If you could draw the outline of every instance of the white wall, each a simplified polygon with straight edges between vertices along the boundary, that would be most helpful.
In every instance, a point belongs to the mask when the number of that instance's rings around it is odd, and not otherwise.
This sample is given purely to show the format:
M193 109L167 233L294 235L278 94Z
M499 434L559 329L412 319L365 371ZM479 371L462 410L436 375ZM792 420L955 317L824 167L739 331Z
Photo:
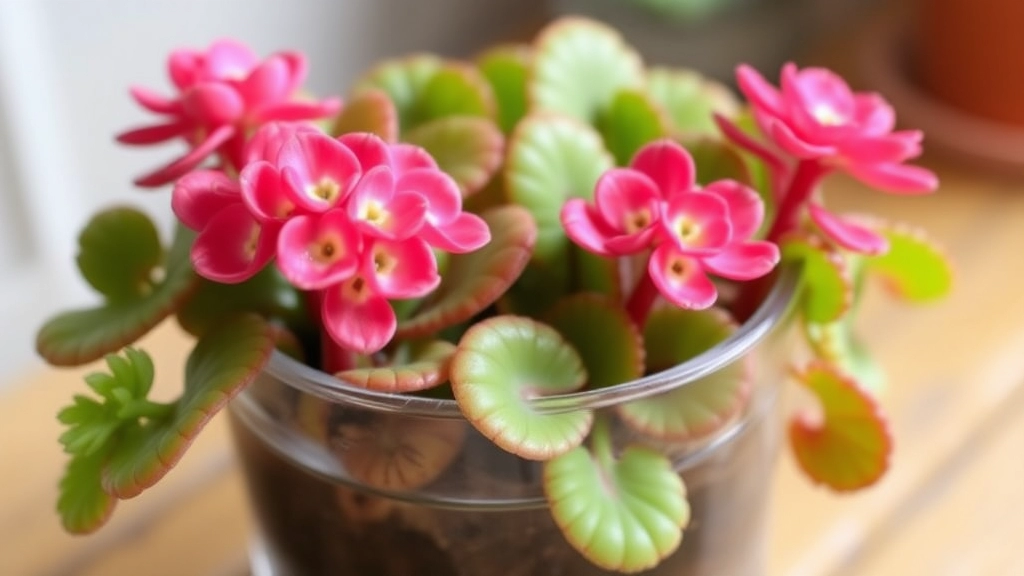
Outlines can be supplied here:
M173 157L177 147L129 148L114 144L114 133L150 119L129 100L126 88L133 83L166 90L165 55L177 46L203 47L219 36L232 36L250 44L261 55L285 48L306 51L310 61L309 87L316 92L338 94L377 58L428 49L452 55L472 53L487 41L523 31L538 18L539 0L0 0L0 327L0 389L12 375L41 364L33 352L34 332L46 315L70 305L87 305L95 300L72 270L78 231L96 209L115 203L130 203L146 210L167 230L171 221L168 192L132 189L131 178Z

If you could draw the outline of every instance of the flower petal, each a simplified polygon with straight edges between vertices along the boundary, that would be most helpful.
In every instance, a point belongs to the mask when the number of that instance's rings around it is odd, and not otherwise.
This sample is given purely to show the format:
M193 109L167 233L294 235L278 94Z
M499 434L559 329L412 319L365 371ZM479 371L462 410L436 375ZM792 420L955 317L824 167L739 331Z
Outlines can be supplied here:
M392 150L383 139L373 133L365 132L343 134L337 140L351 151L356 157L363 172L367 172L372 168L378 166L392 166Z
M820 146L806 142L797 137L792 129L781 121L769 122L768 129L769 135L775 144L787 153L799 159L816 159L835 155L836 149L832 146Z
M852 163L863 164L885 164L898 163L910 158L920 155L922 134L918 131L902 131L879 137L851 138L841 143L840 148L842 156Z
M366 281L357 276L342 284L325 291L322 306L322 320L327 332L336 343L345 348L363 354L372 354L384 348L394 335L397 324L396 316L388 301L381 296L372 293Z
M457 184L449 175L436 169L424 168L418 168L399 174L395 183L395 193L411 192L421 195L427 202L427 221L436 226L441 226L455 219L462 210L462 199L461 192Z
M656 184L647 176L638 170L617 168L607 171L599 179L595 187L594 202L598 211L609 226L624 233L632 234L652 227L656 224L660 214L659 202L660 194Z
M244 162L247 164L258 161L265 161L276 163L282 146L295 135L302 133L319 133L318 129L309 124L298 122L271 122L259 128L247 144L244 153Z
M871 255L879 255L885 253L888 249L888 242L883 236L864 226L849 221L837 216L826 210L823 206L816 204L810 204L808 208L810 217L823 233L842 247L855 252Z
M574 242L589 252L603 256L613 256L606 246L609 239L616 235L616 231L610 228L599 215L594 207L581 198L572 198L565 202L560 213L562 225L568 237Z
M695 167L691 155L679 144L671 140L664 139L655 141L646 145L637 152L629 165L633 168L648 176L656 185L660 191L663 198L667 199L677 192L691 190L695 184Z
M422 168L438 169L438 165L432 156L423 147L402 143L390 145L393 167L397 174L401 174L407 171Z
M398 240L408 238L418 233L426 222L428 206L427 201L422 195L411 192L396 192L394 176L390 168L380 165L366 172L355 187L347 207L349 217L362 231L374 237Z
M308 70L307 62L305 57L302 53L293 51L279 52L275 57L280 58L284 61L288 68L288 73L289 79L287 93L289 95L302 86L306 79Z
M455 219L440 226L436 226L426 223L421 232L421 237L431 245L446 252L458 254L472 252L482 247L490 241L491 235L486 223L483 219L472 213L462 212Z
M862 182L878 189L892 193L903 194L923 194L933 192L938 186L938 177L932 172L922 167L898 164L884 164L868 165L854 164L848 167L848 172Z
M156 187L171 182L194 169L221 146L227 142L235 135L236 131L233 126L226 125L219 128L209 135L205 140L182 157L163 167L135 179L134 183L141 187Z
M138 86L134 86L129 89L130 96L141 106L152 112L160 114L178 114L182 111L181 103L177 100L164 97L147 88Z
M337 140L321 133L300 131L282 145L278 155L277 164L290 190L294 201L298 206L311 211L320 212L340 204L345 199L360 176L359 161L349 148Z
M892 131L896 124L895 113L891 105L878 94L871 93L867 94L854 94L854 120L861 128L865 134L878 136L886 134Z
M747 99L753 106L774 117L782 116L782 103L781 96L776 88L769 83L758 71L749 65L743 64L736 69L736 75L738 87Z
M236 90L224 84L208 82L195 85L182 96L182 103L185 111L189 117L194 118L206 126L218 126L232 123L241 117L244 111L244 103Z
M246 45L231 39L221 39L212 43L205 55L204 64L204 71L207 75L206 80L243 80L257 64L259 59Z
M274 121L286 121L290 122L314 120L331 116L340 111L342 102L339 98L328 98L316 101L284 101L262 107L253 112L253 122L257 124Z
M182 135L188 130L184 124L178 121L168 123L143 127L126 131L117 135L116 140L121 143L131 145L145 145L163 142Z
M732 180L720 180L708 184L702 191L713 194L721 198L726 202L734 241L749 239L757 232L763 222L765 209L763 201L757 192L742 183Z
M379 239L367 248L363 268L363 276L369 280L375 292L389 299L400 299L417 298L425 296L434 290L440 282L436 259L429 245L421 239L414 238L398 242Z
M677 249L692 255L703 255L713 253L728 244L732 237L732 229L729 219L728 205L725 200L717 195L705 192L689 192L675 195L665 208L660 223L662 228L669 236Z
M277 243L277 264L283 275L296 287L306 290L323 289L348 279L357 271L361 251L360 238L343 210L335 209L321 215L292 217L282 228Z
M648 272L662 296L677 306L687 309L705 309L713 305L717 297L717 291L714 285L706 276L699 261L676 251L671 243L662 243L652 254L648 266Z
M295 205L286 191L285 185L278 170L267 161L258 161L248 164L242 171L239 178L243 200L250 211L260 220L282 220L289 216L295 209Z
M178 89L183 91L199 81L199 68L202 58L196 51L189 49L181 49L172 52L168 59L168 73L172 81Z
M191 251L191 257L194 268L198 274L213 281L225 283L238 283L249 279L263 268L273 256L276 237L276 228L271 226L263 227L249 214L242 202L237 202L218 212L197 236Z
M255 68L238 86L238 91L246 105L251 110L267 105L277 103L287 98L289 91L289 66L281 57L271 57Z
M196 231L203 231L216 215L229 205L239 203L241 199L238 184L230 179L227 175L218 170L202 170L187 174L177 181L173 189L171 201L172 210L184 226Z
M731 244L713 256L702 258L701 261L707 270L721 277L733 280L744 281L755 279L766 275L779 263L780 253L777 245L773 243L764 241L754 241Z

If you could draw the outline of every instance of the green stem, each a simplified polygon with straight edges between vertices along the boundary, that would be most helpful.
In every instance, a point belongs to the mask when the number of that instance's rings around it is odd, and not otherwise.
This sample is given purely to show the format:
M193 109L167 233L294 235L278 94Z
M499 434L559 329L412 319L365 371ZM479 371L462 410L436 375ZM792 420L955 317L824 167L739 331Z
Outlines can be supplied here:
M175 402L165 404L144 399L140 400L134 400L124 405L118 412L118 418L125 420L135 420L141 418L145 418L151 420L163 420L171 416L177 407L177 403Z
M610 421L609 416L599 413L595 415L594 424L590 434L590 445L591 451L594 456L603 470L610 470L615 464L614 448L612 440Z

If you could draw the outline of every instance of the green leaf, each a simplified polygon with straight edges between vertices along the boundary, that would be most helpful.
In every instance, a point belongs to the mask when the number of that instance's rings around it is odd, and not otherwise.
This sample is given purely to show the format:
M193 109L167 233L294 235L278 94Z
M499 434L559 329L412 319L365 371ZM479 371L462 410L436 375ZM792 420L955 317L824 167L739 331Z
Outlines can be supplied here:
M488 50L477 59L476 63L481 72L490 84L497 103L499 125L505 134L510 134L518 122L527 114L527 82L532 55L532 50L529 45L511 44L498 46Z
M246 312L255 312L269 319L279 320L294 330L299 330L310 323L305 297L283 277L276 266L268 266L243 283L227 284L201 279L195 293L178 310L177 319L182 328L194 336L200 336L208 330L217 326L229 317Z
M628 165L635 153L645 144L669 134L668 123L655 103L643 91L626 89L618 92L607 108L597 119L597 125L604 139L605 144L612 153L618 165Z
M156 228L145 214L129 208L115 208L97 214L80 234L77 263L84 279L110 302L130 301L144 296L153 290L153 275L161 263L163 252Z
M803 323L806 336L815 355L851 377L867 390L876 395L881 394L886 386L886 374L883 368L875 361L866 345L858 338L854 330L851 316L848 314L839 320L828 324Z
M887 469L892 448L892 441L888 426L876 401L850 378L841 374L827 363L815 362L798 376L801 383L817 397L821 410L802 413L790 422L789 437L797 462L810 478L837 491L851 491L869 486L879 480Z
M77 455L69 460L64 475L59 484L59 493L57 509L65 530L74 534L86 534L94 531L105 523L113 511L117 500L102 489L100 481L102 467L107 456L105 452L100 451L87 456Z
M366 88L355 95L346 102L344 107L333 123L330 133L335 136L353 132L370 132L389 142L393 142L398 139L399 123L398 112L386 91L372 88Z
M644 371L644 357L643 342L639 331L622 306L602 295L582 292L562 299L548 315L547 322L558 331L578 352L589 375L587 388L600 388L628 382L641 376Z
M48 321L37 334L36 347L41 356L54 366L74 366L91 362L134 342L174 311L198 284L198 278L193 271L188 257L194 234L179 225L174 242L165 259L163 280L153 285L150 292L129 299L107 302L96 308L66 312ZM103 213L92 221L98 226L106 226Z
M381 490L398 491L413 490L430 483L440 476L461 453L468 427L463 421L416 417L400 414L377 413L370 416L367 422L352 422L340 424L332 434L336 448L333 452L349 475L364 484Z
M504 150L504 138L497 126L490 119L462 116L454 116L439 119L423 124L405 134L403 141L422 147L428 151L441 169L450 175L459 185L464 197L474 194L486 185L501 166Z
M604 569L625 572L637 572L654 567L661 560L677 549L682 540L682 529L689 523L690 509L682 480L666 456L648 448L631 445L625 449L618 461L596 458L585 448L579 447L544 464L544 486L547 499L556 523L571 545L591 562Z
M339 379L357 386L385 392L398 393L419 391L436 386L447 381L449 362L455 350L456 346L446 341L437 340L426 342L404 342L399 351L389 364L384 366L346 370L335 375Z
M561 206L571 197L591 198L599 176L614 165L613 158L605 149L599 134L589 126L565 117L532 114L521 122L511 139L506 163L506 190L512 202L526 207L532 214L537 223L538 235L534 258L561 272L564 284L569 275L563 270L569 242L563 230L560 219Z
M734 95L726 86L711 80L692 70L652 67L647 74L647 88L652 98L662 106L669 116L675 134L686 139L695 136L703 136L720 137L712 116L717 113L731 118L738 113L739 105Z
M575 18L564 18L549 26L539 34L535 47L530 90L532 111L546 111L567 114L587 123L594 123L608 107L617 93L624 89L642 89L644 85L643 66L640 56L612 28L594 21Z
M696 176L700 184L705 185L714 181L726 179L733 180L749 185L753 184L750 169L736 149L722 141L703 137L688 140L686 148L693 158L697 172ZM765 225L769 224L766 219Z
M184 391L167 416L129 425L124 428L121 438L105 469L103 484L106 491L122 499L135 496L161 479L178 461L209 419L258 374L268 359L274 347L274 338L269 325L260 317L252 314L236 317L207 332L199 339L186 364Z
M510 316L496 316L475 324L464 335L452 360L450 375L453 394L463 413L473 426L502 449L527 459L546 460L572 449L580 444L589 430L594 414L587 410L555 414L540 414L528 403L531 398L574 391L584 385L587 375L579 355L554 328L527 318Z
M405 58L386 60L377 66L356 83L353 96L357 96L370 89L381 90L387 94L397 110L400 130L406 130L413 127L418 103L426 86L443 65L443 61L435 55L420 54Z
M495 118L495 100L489 84L477 69L468 65L453 63L446 63L427 82L412 111L410 123L402 128L406 130L432 120L456 116L469 116L489 118Z
M800 299L802 311L807 321L817 323L828 323L838 320L851 308L853 300L853 281L849 267L839 251L827 245L815 236L802 236L789 237L782 243L783 260L802 263L802 283Z
M944 297L951 290L953 279L953 271L949 260L940 248L921 231L905 225L877 224L876 227L889 242L890 248L886 254L874 257L864 258L865 271L880 276L892 293L906 300L914 302L928 302Z
M743 409L749 396L750 384L744 361L740 360L664 394L619 405L619 414L625 422L638 431L656 438L674 441L694 440L715 432ZM724 340L735 331L737 325L720 309L694 310L666 308L654 311L649 317L644 334L650 372L663 370L689 360L707 351Z
M494 303L517 279L529 260L537 235L536 227L529 213L521 207L510 205L490 210L482 215L492 234L491 242L475 252L451 255L440 285L422 304L418 311L398 325L397 338L405 338L432 335L445 328L468 320Z

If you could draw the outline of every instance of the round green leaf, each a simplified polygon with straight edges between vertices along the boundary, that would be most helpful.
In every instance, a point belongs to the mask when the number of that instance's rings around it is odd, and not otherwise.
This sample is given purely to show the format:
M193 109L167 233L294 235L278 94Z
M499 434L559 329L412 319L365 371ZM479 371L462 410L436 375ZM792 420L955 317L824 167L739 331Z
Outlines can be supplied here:
M815 323L827 323L837 320L850 309L853 299L853 280L848 266L841 253L825 244L815 236L801 236L787 238L782 247L783 259L802 263L802 272L801 307L806 320Z
M526 207L533 215L538 227L538 237L534 257L556 269L563 269L568 243L559 218L562 206L570 197L592 198L594 186L600 175L614 165L612 157L605 149L599 134L591 127L563 116L532 114L521 122L510 140L505 175L507 192L512 202Z
M749 395L750 383L744 362L740 360L692 382L667 393L621 405L617 410L624 421L639 432L661 439L679 441L696 439L717 431L743 408ZM724 312L718 309L686 310L675 308L665 308L654 311L649 318L643 334L650 372L666 369L693 358L721 342L736 330L736 326Z
M84 279L110 302L124 302L144 296L154 289L154 276L163 258L163 251L156 228L145 214L130 208L115 208L97 214L88 224L79 236L78 266Z
M556 414L539 414L531 407L529 400L535 397L574 391L583 386L587 376L580 357L554 328L527 318L511 316L496 316L476 324L465 333L452 360L450 375L453 394L466 418L482 433L502 449L526 459L547 460L578 446L589 431L594 414L588 410Z
M583 447L579 447L544 464L544 488L553 517L569 543L591 562L604 569L625 572L637 572L650 568L677 549L682 540L682 530L689 522L690 510L683 481L665 456L649 448L630 446L625 449L618 461L607 462L595 457Z
M464 197L475 193L484 187L501 166L504 150L504 138L497 126L489 119L464 116L453 116L430 121L406 133L402 141L420 146L428 151L442 170L449 174L459 185Z
M77 455L70 459L59 485L60 492L57 507L64 529L73 534L88 534L105 524L115 508L117 499L103 490L100 480L102 473L102 468L107 455L105 450L87 456Z
M949 260L940 248L925 235L923 231L904 225L878 224L879 231L889 242L890 249L886 254L864 259L865 270L881 277L892 293L911 302L927 302L943 297L951 290L953 279L953 271Z
M527 45L515 44L497 46L485 52L477 59L476 63L481 72L490 84L497 103L499 125L504 133L511 133L518 121L525 116L527 108L527 82L532 54L532 49Z
M355 84L354 97L368 90L381 90L387 94L397 110L400 129L405 130L413 126L418 103L425 88L444 63L441 59L433 55L419 54L408 57L383 61Z
M185 367L184 390L167 417L148 420L126 426L105 468L103 486L107 492L123 499L135 496L161 479L178 461L209 419L257 375L269 358L274 348L274 336L268 324L258 316L251 314L237 317L204 334L190 355Z
M662 112L645 92L627 89L618 92L609 105L597 119L597 124L606 145L619 165L627 165L636 153L644 144L668 135L668 122Z
M643 375L644 369L644 357L643 342L639 331L622 306L599 294L581 293L562 299L547 316L547 323L556 329L579 353L589 376L587 388L600 388L628 382Z
M182 328L191 334L198 336L207 330L220 324L224 319L242 312L256 312L268 318L279 320L294 329L309 324L309 317L303 295L283 277L276 266L268 266L248 280L235 284L225 284L200 278L198 290L177 310L177 319Z
M496 109L493 93L488 82L475 67L463 64L446 63L428 80L411 113L412 119L408 125L403 126L403 130L411 128L427 121L454 116L470 116L494 118Z
M712 118L715 113L731 118L739 112L739 105L735 97L727 87L719 83L708 79L695 71L660 67L652 67L647 74L647 89L653 100L660 104L669 116L674 132L679 136L686 138L699 135L718 137L719 131Z
M449 342L437 340L428 342L407 342L402 345L389 365L348 370L336 374L337 378L354 385L380 391L397 393L419 391L439 385L448 379L448 365L456 347Z
M372 88L366 88L355 95L347 101L344 107L333 123L330 133L335 136L355 132L367 132L375 134L388 142L396 141L398 137L399 123L398 113L387 92Z
M529 260L538 233L530 215L523 207L508 205L490 210L482 215L492 234L491 242L475 252L451 255L439 286L410 318L399 323L396 338L404 338L431 335L445 328L468 320L495 302L517 279Z
M873 485L887 470L892 448L892 440L887 424L876 401L854 381L826 363L816 362L798 376L800 382L815 395L820 404L820 411L805 412L793 419L789 427L789 437L797 462L810 478L837 491L851 491Z
M88 363L132 343L145 334L176 309L198 284L198 277L192 270L189 254L194 233L178 225L176 237L164 260L163 279L153 284L151 291L124 300L108 301L99 307L63 313L48 321L37 334L36 345L38 353L54 366L72 366Z
M529 89L533 110L564 113L588 123L595 122L621 89L642 89L644 85L642 60L635 50L626 44L616 30L595 21L576 18L565 18L549 26L539 34L536 44Z

